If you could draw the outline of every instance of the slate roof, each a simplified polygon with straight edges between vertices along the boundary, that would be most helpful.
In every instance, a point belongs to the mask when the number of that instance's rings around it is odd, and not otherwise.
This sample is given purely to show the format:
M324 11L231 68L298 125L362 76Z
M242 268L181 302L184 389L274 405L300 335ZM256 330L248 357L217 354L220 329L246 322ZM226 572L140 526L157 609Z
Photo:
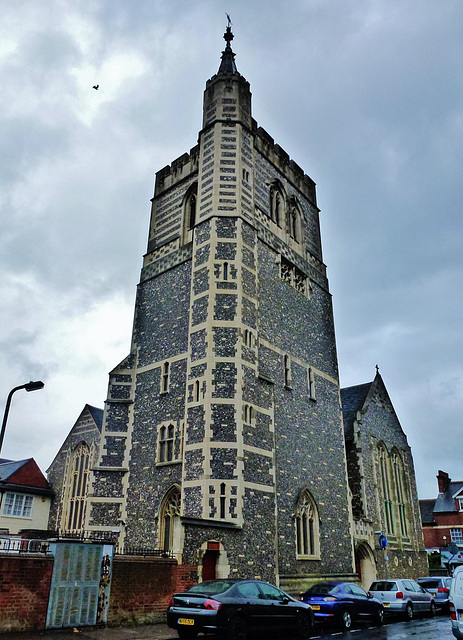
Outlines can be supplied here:
M87 404L86 403L86 407L89 410L95 422L95 423L101 433L103 421L103 409L100 409Z
M28 462L32 458L18 461L5 460L3 463L0 463L0 481L4 482L8 480L8 478Z
M419 500L419 504L421 515L421 521L423 525L428 524L430 525L434 524L434 518L433 514L435 502L435 499L426 499L424 500Z
M344 388L341 389L341 398L344 429L346 439L349 440L353 438L353 425L358 411L360 411L363 407L373 382L363 384Z
M443 493L439 493L435 503L434 509L434 513L456 512L457 510L453 496L463 489L463 481L458 481L460 482L454 481L456 482L450 482L445 492Z

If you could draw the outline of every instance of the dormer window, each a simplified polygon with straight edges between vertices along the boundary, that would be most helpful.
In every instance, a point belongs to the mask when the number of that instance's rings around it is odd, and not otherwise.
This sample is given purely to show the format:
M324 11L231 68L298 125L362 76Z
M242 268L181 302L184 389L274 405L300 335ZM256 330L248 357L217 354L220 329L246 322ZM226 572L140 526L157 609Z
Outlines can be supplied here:
M457 503L458 511L463 512L463 497L458 497L457 499Z

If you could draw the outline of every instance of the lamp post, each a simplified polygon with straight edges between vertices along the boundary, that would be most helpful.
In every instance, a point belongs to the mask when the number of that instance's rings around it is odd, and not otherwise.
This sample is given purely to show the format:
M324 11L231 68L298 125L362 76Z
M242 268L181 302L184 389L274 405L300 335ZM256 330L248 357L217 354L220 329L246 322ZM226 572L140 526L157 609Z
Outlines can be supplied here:
M30 381L30 382L16 387L11 390L8 396L3 419L0 435L0 454L2 448L4 436L6 428L7 420L12 397L15 392L21 389L24 389L28 392L42 389L44 387L44 383L41 381Z

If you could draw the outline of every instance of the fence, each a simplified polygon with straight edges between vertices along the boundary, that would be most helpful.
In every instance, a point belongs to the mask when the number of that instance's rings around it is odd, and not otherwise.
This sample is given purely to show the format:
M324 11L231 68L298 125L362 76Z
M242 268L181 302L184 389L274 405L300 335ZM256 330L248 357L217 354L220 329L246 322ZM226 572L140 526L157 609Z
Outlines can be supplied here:
M18 538L0 538L0 553L17 554L45 554L49 553L49 542L42 540L30 540Z

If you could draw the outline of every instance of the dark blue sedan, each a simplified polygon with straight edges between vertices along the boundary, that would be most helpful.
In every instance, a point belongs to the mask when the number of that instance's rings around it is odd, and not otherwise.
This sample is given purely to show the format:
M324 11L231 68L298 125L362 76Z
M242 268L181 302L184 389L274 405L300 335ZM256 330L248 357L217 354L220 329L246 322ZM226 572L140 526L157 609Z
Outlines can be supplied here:
M384 611L382 603L359 586L353 583L332 581L314 584L310 589L299 596L299 600L309 604L312 608L315 620L336 623L344 629L350 629L353 621L369 618L381 625L384 619Z

